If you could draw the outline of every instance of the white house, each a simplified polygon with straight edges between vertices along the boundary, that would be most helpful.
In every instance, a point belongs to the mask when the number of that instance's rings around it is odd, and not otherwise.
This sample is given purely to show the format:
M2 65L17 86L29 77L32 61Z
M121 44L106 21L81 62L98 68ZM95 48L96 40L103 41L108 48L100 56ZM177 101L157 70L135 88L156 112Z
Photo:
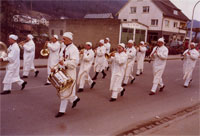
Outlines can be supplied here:
M167 42L173 38L176 38L182 40L186 34L186 23L189 19L182 13L180 9L179 9L173 4L168 0L129 0L119 11L117 14L118 15L118 19L125 21L136 21L148 26L148 42L155 41L160 37L164 37L166 41Z

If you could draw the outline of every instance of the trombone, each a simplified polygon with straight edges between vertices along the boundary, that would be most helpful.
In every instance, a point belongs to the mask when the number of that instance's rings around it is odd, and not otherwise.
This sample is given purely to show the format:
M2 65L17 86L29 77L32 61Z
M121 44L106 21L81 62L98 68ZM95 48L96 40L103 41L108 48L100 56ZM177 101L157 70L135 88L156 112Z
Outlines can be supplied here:
M28 42L28 40L26 40L19 42L18 45L22 50L24 45L24 44Z

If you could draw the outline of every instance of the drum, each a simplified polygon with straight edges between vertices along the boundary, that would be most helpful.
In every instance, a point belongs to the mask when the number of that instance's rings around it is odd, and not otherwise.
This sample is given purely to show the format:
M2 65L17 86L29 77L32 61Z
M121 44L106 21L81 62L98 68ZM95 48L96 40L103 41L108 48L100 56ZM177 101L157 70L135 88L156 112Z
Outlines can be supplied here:
M69 94L69 97L72 93L72 90L74 89L70 89L68 88L73 88L72 86L74 81L68 74L67 76L65 69L61 68L59 68L54 71L56 72L52 72L49 76L48 79L51 83L56 89L58 92L59 97L61 95L59 94L65 91L67 91L64 93L68 96Z

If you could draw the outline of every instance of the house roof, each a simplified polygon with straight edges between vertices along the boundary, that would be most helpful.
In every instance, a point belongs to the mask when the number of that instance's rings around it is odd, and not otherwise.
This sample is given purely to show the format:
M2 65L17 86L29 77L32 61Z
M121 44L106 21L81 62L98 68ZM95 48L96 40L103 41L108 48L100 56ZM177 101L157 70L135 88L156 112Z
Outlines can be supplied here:
M183 21L187 21L189 20L188 17L187 17L182 13L180 9L179 9L169 0L152 0L157 7L162 11L164 16L167 17L168 17L181 20ZM175 9L178 13L178 15L176 15L172 12L174 12Z
M86 18L113 18L113 17L112 13L100 13L98 14L87 14L83 17Z

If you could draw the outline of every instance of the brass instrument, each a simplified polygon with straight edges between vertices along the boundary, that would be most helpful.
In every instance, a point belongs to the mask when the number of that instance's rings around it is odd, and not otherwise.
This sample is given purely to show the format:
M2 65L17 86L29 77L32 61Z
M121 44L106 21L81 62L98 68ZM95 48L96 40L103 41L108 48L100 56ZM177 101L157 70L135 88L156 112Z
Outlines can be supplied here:
M4 58L8 56L8 53L6 44L0 41L0 58ZM2 61L4 62L0 62L0 66L5 66L10 62L6 61Z
M29 41L27 40L23 40L25 41L22 41L19 43L18 44L21 49L23 49L24 44Z
M59 64L55 65L53 69L54 69L48 77L48 79L51 83L56 89L57 90L57 94L62 100L62 95L61 93L65 92L65 96L66 96L65 98L70 96L72 94L74 81L67 73L67 69L65 68L56 67L60 64L58 63ZM72 89L69 89L70 88Z
M40 52L41 56L45 56L44 57L49 55L49 50L47 46L47 45L49 42L50 41L46 41L44 46L43 47L43 48Z
M114 57L114 54L117 52L115 51L112 52L108 54L106 52L105 57L106 59L110 59L113 55Z

